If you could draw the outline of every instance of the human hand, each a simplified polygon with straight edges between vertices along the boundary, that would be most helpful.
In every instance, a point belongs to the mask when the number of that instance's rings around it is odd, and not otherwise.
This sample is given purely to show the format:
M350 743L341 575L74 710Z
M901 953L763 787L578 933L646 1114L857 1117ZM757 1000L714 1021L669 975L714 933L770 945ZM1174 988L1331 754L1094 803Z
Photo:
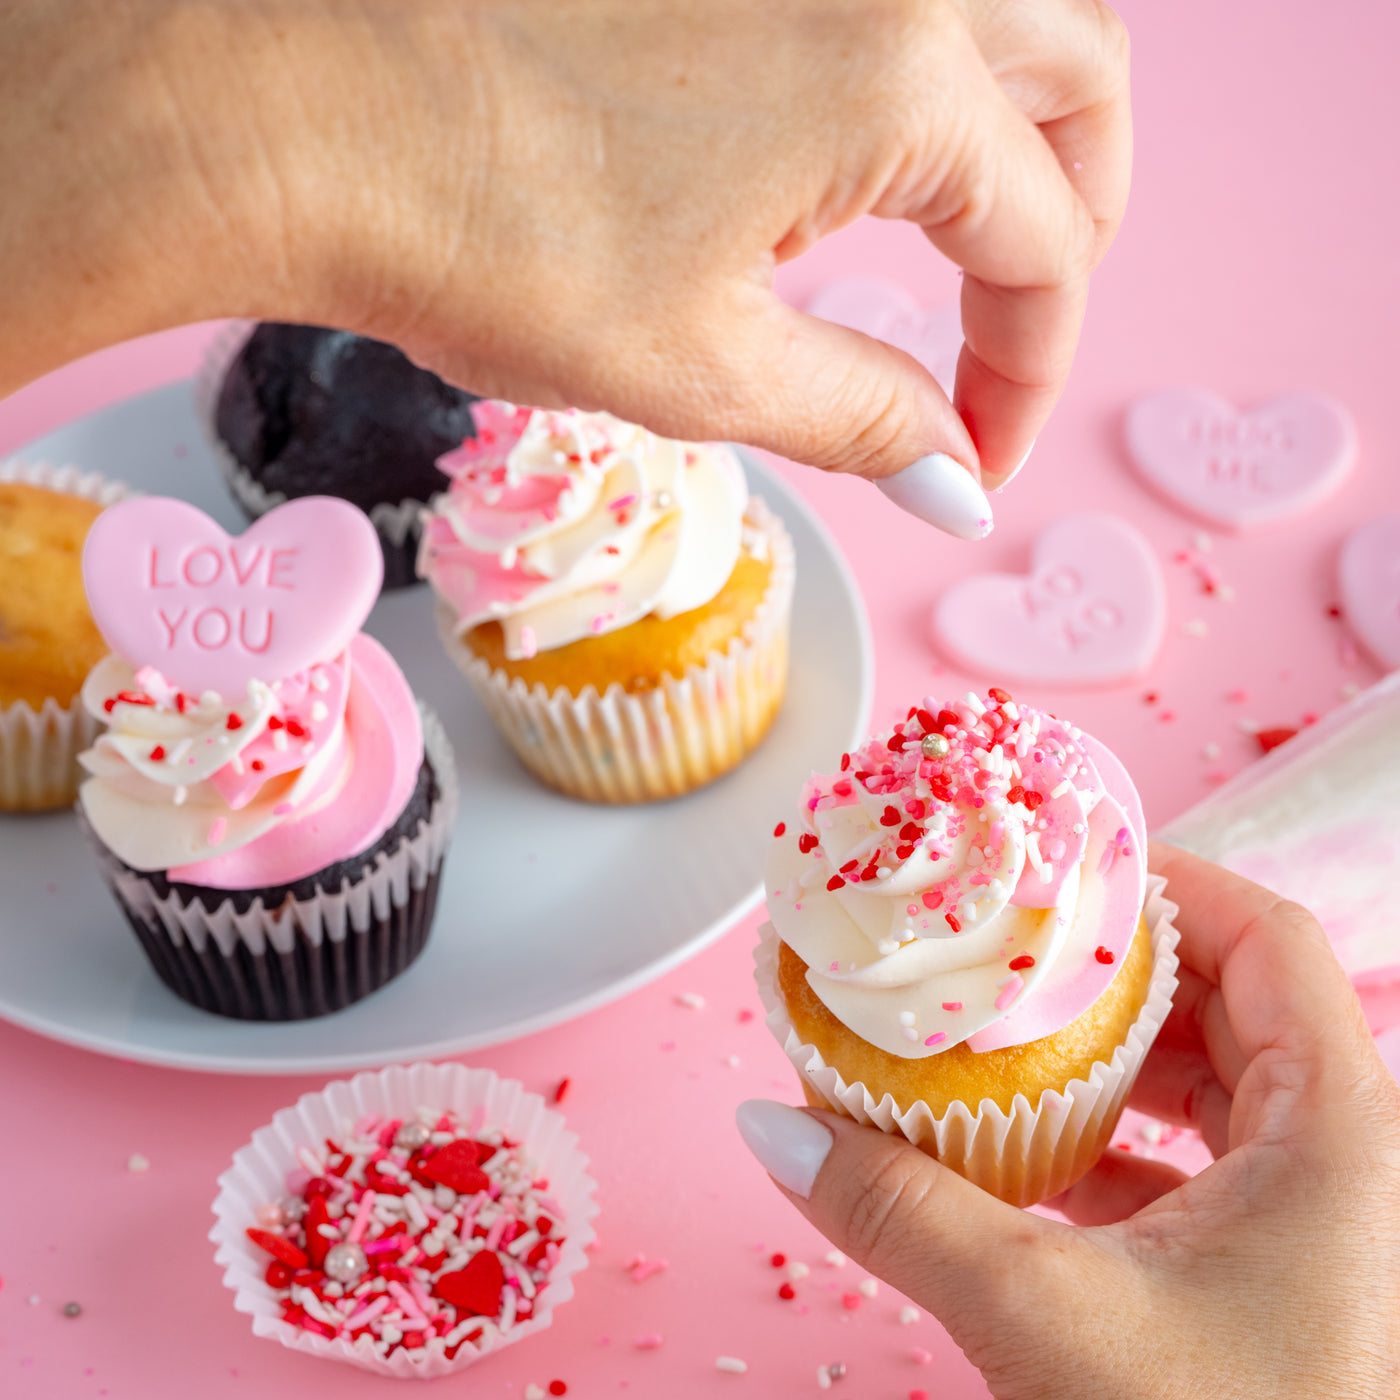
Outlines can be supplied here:
M18 32L0 91L10 93L0 155L19 238L0 242L0 317L10 329L9 386L56 360L167 320L229 313L334 324L389 340L465 388L522 402L607 408L675 437L733 437L826 468L881 478L893 500L950 532L974 539L991 527L985 494L1022 461L1068 374L1091 271L1116 229L1126 196L1130 159L1125 32L1100 0L596 0L369 0L352 8L326 0L177 4L162 0L29 0L4 21ZM770 288L774 266L864 213L915 221L963 269L963 349L953 409L927 371L902 352L784 306ZM32 268L61 252L101 294L61 298ZM81 323L55 327L57 305Z
M1156 846L1151 861L1180 905L1180 989L1130 1099L1133 1107L1199 1129L1217 1161L1191 1180L1167 1164L1114 1150L1054 1204L1081 1228L1016 1210L970 1185L905 1142L837 1116L757 1101L740 1108L740 1132L792 1202L835 1244L935 1314L1002 1400L1228 1397L1394 1397L1400 1384L1400 1090L1378 1055L1349 984L1317 922L1302 909L1182 851Z

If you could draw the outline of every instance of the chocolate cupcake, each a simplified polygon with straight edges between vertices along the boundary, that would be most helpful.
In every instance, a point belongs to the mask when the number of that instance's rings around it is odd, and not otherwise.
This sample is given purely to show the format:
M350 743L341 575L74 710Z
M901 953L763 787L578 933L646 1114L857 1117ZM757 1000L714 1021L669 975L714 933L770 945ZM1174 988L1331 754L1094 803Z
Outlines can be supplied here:
M430 929L457 792L452 752L435 717L417 705L397 664L379 644L358 630L380 588L380 550L365 515L342 501L318 496L280 506L236 539L187 503L158 498L131 501L98 519L84 548L84 577L95 621L113 652L94 667L83 686L82 704L109 727L79 759L89 775L79 791L80 812L109 884L158 975L182 1000L239 1019L288 1020L327 1014L362 998L404 970L421 952Z
M414 584L421 507L449 484L435 460L476 433L469 407L476 399L415 365L394 346L344 331L284 323L259 323L237 346L227 345L204 367L203 410L230 488L251 520L290 498L326 494L350 501L371 516L384 553L384 587L396 588Z

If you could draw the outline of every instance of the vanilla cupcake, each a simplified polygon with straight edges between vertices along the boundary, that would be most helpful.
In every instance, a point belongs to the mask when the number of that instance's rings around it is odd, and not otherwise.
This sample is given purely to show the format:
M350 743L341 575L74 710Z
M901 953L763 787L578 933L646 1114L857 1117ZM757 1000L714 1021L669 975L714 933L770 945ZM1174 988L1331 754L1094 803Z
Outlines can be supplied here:
M783 698L793 578L792 543L778 518L746 490L741 465L729 446L670 441L605 414L532 410L490 400L472 407L478 434L439 462L453 482L426 522L419 568L437 593L439 627L446 646L525 765L542 780L567 794L595 801L630 802L675 796L707 783L737 764L764 736Z
M0 811L32 811L68 806L75 798L80 774L76 755L92 741L99 726L77 701L83 678L106 649L90 614L82 586L81 553L88 530L106 505L124 496L127 488L73 467L54 468L42 463L0 463Z
M1173 911L1147 873L1141 804L1122 766L1104 746L1080 731L995 689L948 706L928 699L901 724L843 756L838 773L812 778L801 796L798 821L777 827L767 873L768 912L758 956L758 978L771 1027L801 1074L808 1100L901 1134L996 1195L1021 1206L1057 1194L1088 1170L1107 1144L1133 1079L1168 1009L1175 982Z
M79 758L88 775L79 792L79 811L116 900L160 978L182 999L207 1010L252 1021L298 1019L325 1014L365 997L409 966L427 941L457 796L453 756L439 723L419 705L389 652L359 630L380 588L381 552L364 513L340 500L311 496L274 509L233 539L193 505L164 498L136 498L109 509L89 532L82 567L93 614L111 652L90 671L80 695L87 713L108 727Z

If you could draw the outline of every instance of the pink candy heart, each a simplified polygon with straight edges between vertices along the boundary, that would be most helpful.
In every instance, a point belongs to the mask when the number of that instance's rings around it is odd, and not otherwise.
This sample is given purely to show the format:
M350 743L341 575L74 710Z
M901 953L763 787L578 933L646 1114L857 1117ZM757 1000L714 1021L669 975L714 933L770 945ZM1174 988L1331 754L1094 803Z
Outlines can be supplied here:
M814 316L870 335L907 352L923 364L951 397L957 362L963 340L959 310L955 303L925 310L901 285L880 277L855 277L835 280L816 293L806 309Z
M1295 393L1276 398L1252 413L1242 413L1221 397L1200 389L1168 389L1137 400L1128 411L1126 426L1127 451L1141 477L1171 503L1211 523L1235 531L1298 513L1333 491L1350 471L1356 455L1356 436L1350 415L1339 402L1318 393Z
M1354 530L1343 543L1339 563L1339 577L1344 611L1351 629L1386 670L1400 669L1400 513L1378 517Z
M1064 518L1050 525L1035 542L1030 575L990 574L971 577L951 587L938 602L933 617L934 636L941 649L964 668L980 674L1035 683L1084 686L1117 683L1143 674L1157 653L1165 623L1165 594L1160 568L1146 540L1124 520L1111 514L1091 512Z
M365 514L346 501L328 497L297 498L266 513L240 536L232 537L201 511L181 500L154 497L130 499L104 510L92 526L84 548L83 571L90 609L107 644L134 666L151 665L177 687L195 694L211 689L230 699L243 695L250 678L271 683L338 656L363 623L378 594L384 562L375 531Z

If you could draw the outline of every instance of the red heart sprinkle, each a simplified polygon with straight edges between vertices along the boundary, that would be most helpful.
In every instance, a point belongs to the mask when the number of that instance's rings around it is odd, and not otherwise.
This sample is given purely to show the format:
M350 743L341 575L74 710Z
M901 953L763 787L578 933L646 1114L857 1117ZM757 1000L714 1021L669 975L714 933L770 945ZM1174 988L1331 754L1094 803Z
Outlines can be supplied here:
M949 726L957 727L960 723L958 715L953 711L949 709L941 709L937 717L937 726L941 730Z
M462 1194L472 1194L488 1189L489 1179L479 1167L480 1154L477 1144L469 1139L458 1139L443 1146L422 1166L423 1174L433 1181Z
M899 825L901 819L898 810L892 805L887 805L884 810L880 818L880 824L887 827Z
M162 745L157 744L153 747L148 756L150 761L157 762L163 761L166 756L166 751Z
M1096 948L1095 955L1097 961L1102 964L1112 964L1115 960L1115 956L1112 951L1101 945Z
M1257 731L1254 736L1262 752L1267 754L1296 735L1298 731L1295 727L1282 726L1264 729Z
M838 874L832 876L827 883L826 887L828 891L836 891L842 888L846 881Z
M263 1229L251 1227L246 1230L247 1236L255 1245L269 1254L277 1261L293 1269L304 1268L309 1261L306 1253L284 1237Z
M932 713L925 709L919 709L917 712L917 717L921 726L926 734L936 731L937 726L937 719Z
M989 698L995 700L1000 706L1011 702L1012 698L1005 690L998 687L990 687L988 692Z
M1024 803L1030 811L1034 812L1041 806L1044 801L1044 795L1040 793L1032 791L1026 791L1024 798Z
M438 1277L433 1286L435 1295L461 1312L490 1317L499 1315L502 1290L505 1282L503 1267L494 1250L482 1249L472 1256L465 1268Z
M807 832L800 836L798 841L799 849L804 854L809 853L819 845L818 838L813 834Z
M919 838L921 834L921 827L916 823L911 821L904 824L901 828L898 834L901 840L908 842L916 842Z
M235 731L242 728L244 722L240 716L234 712L230 712L227 717L226 722L226 728L230 731Z

